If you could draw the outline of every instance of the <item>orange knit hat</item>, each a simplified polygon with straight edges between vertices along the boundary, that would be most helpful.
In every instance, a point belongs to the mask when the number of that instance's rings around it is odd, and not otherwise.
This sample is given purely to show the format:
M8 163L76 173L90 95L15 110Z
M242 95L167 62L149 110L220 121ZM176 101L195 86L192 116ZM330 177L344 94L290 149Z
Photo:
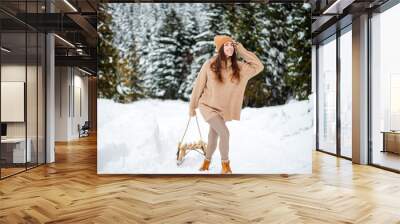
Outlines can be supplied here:
M223 45L225 43L230 41L233 42L233 39L231 37L224 35L217 35L214 37L214 41L216 48L216 50L219 51L219 50Z

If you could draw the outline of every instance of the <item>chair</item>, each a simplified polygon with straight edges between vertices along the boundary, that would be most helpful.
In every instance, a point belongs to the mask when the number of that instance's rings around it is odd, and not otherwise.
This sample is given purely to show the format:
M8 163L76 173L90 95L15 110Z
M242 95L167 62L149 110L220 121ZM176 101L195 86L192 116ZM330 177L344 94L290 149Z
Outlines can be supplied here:
M78 125L78 128L79 138L83 137L87 137L89 134L90 125L89 121L85 121L85 122L81 127L79 123Z

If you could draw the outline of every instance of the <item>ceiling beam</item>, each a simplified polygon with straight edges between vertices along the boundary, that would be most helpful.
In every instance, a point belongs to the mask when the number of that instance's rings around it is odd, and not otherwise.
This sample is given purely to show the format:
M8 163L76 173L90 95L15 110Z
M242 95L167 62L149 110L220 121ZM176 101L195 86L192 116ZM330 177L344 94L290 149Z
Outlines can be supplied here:
M83 29L89 36L91 38L96 38L97 36L97 31L83 16L78 13L69 13L71 14L67 14L67 16Z
M354 0L336 0L325 9L322 14L342 14L344 9L346 8L354 2L356 1Z
M58 66L73 66L86 67L93 71L97 71L97 59L96 57L86 56L55 56L55 65Z
M312 25L311 29L312 33L315 33L319 31L325 27L326 27L326 24L334 18L336 17L334 16L321 16L317 18L317 20L312 23Z

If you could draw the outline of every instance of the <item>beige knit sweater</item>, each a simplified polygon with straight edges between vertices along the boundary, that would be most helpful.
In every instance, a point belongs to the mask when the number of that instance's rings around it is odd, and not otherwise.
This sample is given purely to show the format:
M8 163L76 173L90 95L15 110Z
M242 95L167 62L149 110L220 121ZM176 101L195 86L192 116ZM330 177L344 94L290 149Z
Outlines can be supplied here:
M230 59L228 61L228 65L222 69L221 74L223 79L223 83L220 83L217 79L216 74L211 70L210 65L213 60L217 57L215 56L205 62L202 67L196 78L195 83L193 88L189 105L189 110L195 110L197 107L206 121L218 114L226 121L235 120L240 120L240 115L243 102L244 94L248 80L258 74L265 68L256 55L244 48L242 44L238 42L237 49L238 56L243 58L246 62L238 61L240 72L240 81L238 84L236 80L230 82L232 71Z

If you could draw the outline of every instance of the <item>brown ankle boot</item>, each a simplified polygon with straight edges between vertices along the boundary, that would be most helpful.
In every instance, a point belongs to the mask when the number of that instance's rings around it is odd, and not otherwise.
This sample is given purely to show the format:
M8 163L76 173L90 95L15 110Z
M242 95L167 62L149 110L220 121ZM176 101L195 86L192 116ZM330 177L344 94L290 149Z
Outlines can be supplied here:
M232 174L232 173L229 162L231 161L227 160L222 160L222 169L221 174Z
M208 171L209 170L209 166L211 161L208 159L204 159L203 163L199 170L202 171Z

